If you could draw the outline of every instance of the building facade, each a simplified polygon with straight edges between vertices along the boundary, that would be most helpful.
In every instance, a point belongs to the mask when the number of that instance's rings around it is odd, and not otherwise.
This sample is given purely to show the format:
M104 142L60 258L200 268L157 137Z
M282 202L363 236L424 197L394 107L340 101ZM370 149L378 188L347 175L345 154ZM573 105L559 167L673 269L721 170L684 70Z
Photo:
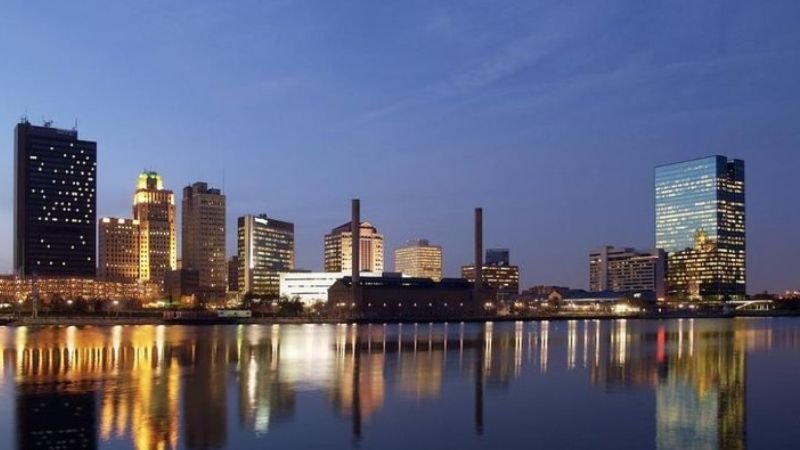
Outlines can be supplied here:
M344 272L284 272L280 274L280 296L292 299L297 298L307 307L322 302L327 302L328 298L328 289L338 280L350 274ZM362 275L370 277L382 277L382 273L366 272Z
M176 215L174 195L171 190L164 189L162 177L157 172L143 172L138 179L133 204L133 219L138 221L140 225L140 279L163 284L166 272L177 269Z
M199 279L199 290L210 293L224 293L227 289L228 264L226 258L226 241L225 237L226 211L226 196L218 189L209 188L206 182L196 182L190 186L186 186L183 190L182 209L182 269L196 269Z
M139 221L132 219L115 218L103 217L98 224L98 268L97 275L100 280L133 282L139 280L140 230Z
M16 273L27 276L35 274L43 276L94 277L96 272L96 175L97 143L79 139L77 129L65 130L51 127L49 122L42 126L31 125L26 119L15 127L14 212L14 269Z
M676 300L694 300L721 301L731 299L742 299L746 294L745 195L745 174L744 161L723 156L712 156L704 158L660 166L655 169L656 247L667 251L667 297Z
M329 288L327 306L330 315L344 319L385 319L389 320L404 319L443 318L453 319L474 317L483 313L481 302L477 300L473 284L463 279L445 279L434 281L428 278L407 278L394 274L380 277L361 276L355 284L350 276L340 278ZM357 294L353 295L356 288Z
M161 284L142 282L126 282L99 280L93 278L49 277L32 277L0 276L0 299L19 302L23 304L30 301L35 288L36 294L44 304L56 298L61 298L67 300L87 299L110 300L132 300L144 303L159 300L163 292Z
M484 285L496 291L496 293L502 297L512 295L517 295L519 292L519 267L511 265L507 266L499 265L482 265L482 279ZM466 265L461 268L461 277L473 283L474 283L476 278L474 265Z
M329 272L350 272L352 268L352 235L350 221L332 230L324 239L324 271ZM367 222L361 222L360 231L359 261L361 271L374 272L384 272L384 238L373 225Z
M233 255L228 261L228 292L239 292L239 260L237 255Z
M274 298L279 297L280 273L294 271L295 263L295 250L294 223L273 219L263 214L257 216L249 215L238 217L238 232L237 236L239 268L238 274L239 280L238 284L239 292Z
M199 297L203 294L200 284L200 275L198 270L187 268L182 268L167 272L165 276L164 289L165 296L167 297L172 305L176 305L193 307L202 304Z
M442 280L442 247L437 245L431 245L426 239L419 239L407 242L404 246L395 249L394 256L394 271L399 272L411 277L422 278L429 278L436 281Z
M486 263L481 264L482 284L497 292L496 293L500 298L519 294L519 267L510 263L509 249L487 249L486 254ZM475 264L462 266L461 271L461 277L475 283L476 280Z
M665 299L665 273L666 259L664 251L659 249L643 250L636 250L632 248L618 248L610 246L605 246L595 250L591 251L589 255L589 287L591 292L614 291L612 292L653 291L659 300Z

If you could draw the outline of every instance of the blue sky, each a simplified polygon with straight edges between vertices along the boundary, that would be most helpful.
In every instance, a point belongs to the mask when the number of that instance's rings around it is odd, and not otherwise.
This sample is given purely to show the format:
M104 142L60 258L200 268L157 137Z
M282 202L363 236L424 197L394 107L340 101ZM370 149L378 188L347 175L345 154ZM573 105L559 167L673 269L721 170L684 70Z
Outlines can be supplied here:
M142 169L158 170L173 190L200 179L224 187L228 196L229 254L235 253L235 217L260 212L296 223L298 266L321 269L323 233L347 220L350 197L362 198L362 215L385 233L388 249L420 235L444 246L446 274L457 275L459 266L471 260L471 208L485 207L485 245L511 248L512 261L521 266L523 285L552 283L586 287L588 249L605 244L641 247L653 246L653 166L716 153L745 159L747 168L749 291L800 287L800 213L795 182L800 164L800 26L800 3L793 1L487 1L219 1L80 2L9 1L0 6L0 122L4 175L0 179L0 255L0 272L11 269L13 126L24 113L35 123L48 118L69 129L77 118L81 137L98 141L99 214L128 217L135 178Z

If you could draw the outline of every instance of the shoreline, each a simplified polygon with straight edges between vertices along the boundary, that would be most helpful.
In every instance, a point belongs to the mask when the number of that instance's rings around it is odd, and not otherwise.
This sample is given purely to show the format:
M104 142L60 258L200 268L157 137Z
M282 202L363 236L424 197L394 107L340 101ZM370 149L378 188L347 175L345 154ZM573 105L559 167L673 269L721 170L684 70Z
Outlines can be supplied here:
M354 319L320 317L255 317L222 323L216 322L171 323L158 316L140 316L136 317L116 316L43 316L34 320L29 317L7 317L0 320L0 326L19 327L28 326L39 327L62 326L101 326L170 325L199 326L228 325L276 325L337 324L433 323L448 323L458 322L473 323L531 321L608 320L628 319L633 320L707 319L761 318L800 317L800 311L768 311L722 312L681 312L664 313L601 314L585 313L562 313L519 316L436 318L424 317Z

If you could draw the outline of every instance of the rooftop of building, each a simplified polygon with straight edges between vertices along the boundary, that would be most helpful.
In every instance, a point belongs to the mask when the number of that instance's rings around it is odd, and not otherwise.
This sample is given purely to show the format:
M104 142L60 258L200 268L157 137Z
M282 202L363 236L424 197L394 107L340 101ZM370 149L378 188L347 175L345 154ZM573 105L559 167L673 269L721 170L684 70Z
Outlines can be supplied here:
M240 216L237 220L237 222L241 227L247 218L252 218L255 222L265 226L267 226L283 230L294 231L294 223L269 217L267 214L262 213L257 215L247 214L249 215Z
M743 162L743 160L735 158L731 158L724 155L714 154L705 156L667 163L664 163L656 165L655 168L656 169L663 167L692 162L715 158L723 158L729 162L734 162L739 161Z
M442 248L438 245L431 245L429 240L424 238L416 238L412 239L406 241L406 242L402 245L397 249L407 248L422 247L429 247ZM347 225L349 226L349 222Z
M137 191L144 190L163 190L163 179L157 172L153 171L144 171L140 173L137 182L136 189Z
M329 234L339 234L343 232L347 232L351 231L351 220L339 226L334 228L333 228ZM377 228L370 223L366 221L361 221L361 229L369 229L377 233Z
M71 129L67 129L52 127L53 121L43 121L43 125L35 125L30 123L26 117L22 117L17 127L22 127L30 129L41 134L51 134L55 136L66 136L77 139L78 135L77 125Z

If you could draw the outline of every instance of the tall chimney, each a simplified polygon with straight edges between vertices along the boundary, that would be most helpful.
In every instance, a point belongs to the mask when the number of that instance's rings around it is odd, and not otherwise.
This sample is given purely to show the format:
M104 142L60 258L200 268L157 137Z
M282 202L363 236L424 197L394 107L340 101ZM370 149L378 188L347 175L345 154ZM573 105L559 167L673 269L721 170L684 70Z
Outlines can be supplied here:
M352 199L351 230L351 253L352 275L353 287L360 281L360 199Z
M482 275L483 255L483 248L482 217L482 208L475 208L475 227L474 246L475 256L474 260L475 272L475 289L477 295L479 293L483 283Z

